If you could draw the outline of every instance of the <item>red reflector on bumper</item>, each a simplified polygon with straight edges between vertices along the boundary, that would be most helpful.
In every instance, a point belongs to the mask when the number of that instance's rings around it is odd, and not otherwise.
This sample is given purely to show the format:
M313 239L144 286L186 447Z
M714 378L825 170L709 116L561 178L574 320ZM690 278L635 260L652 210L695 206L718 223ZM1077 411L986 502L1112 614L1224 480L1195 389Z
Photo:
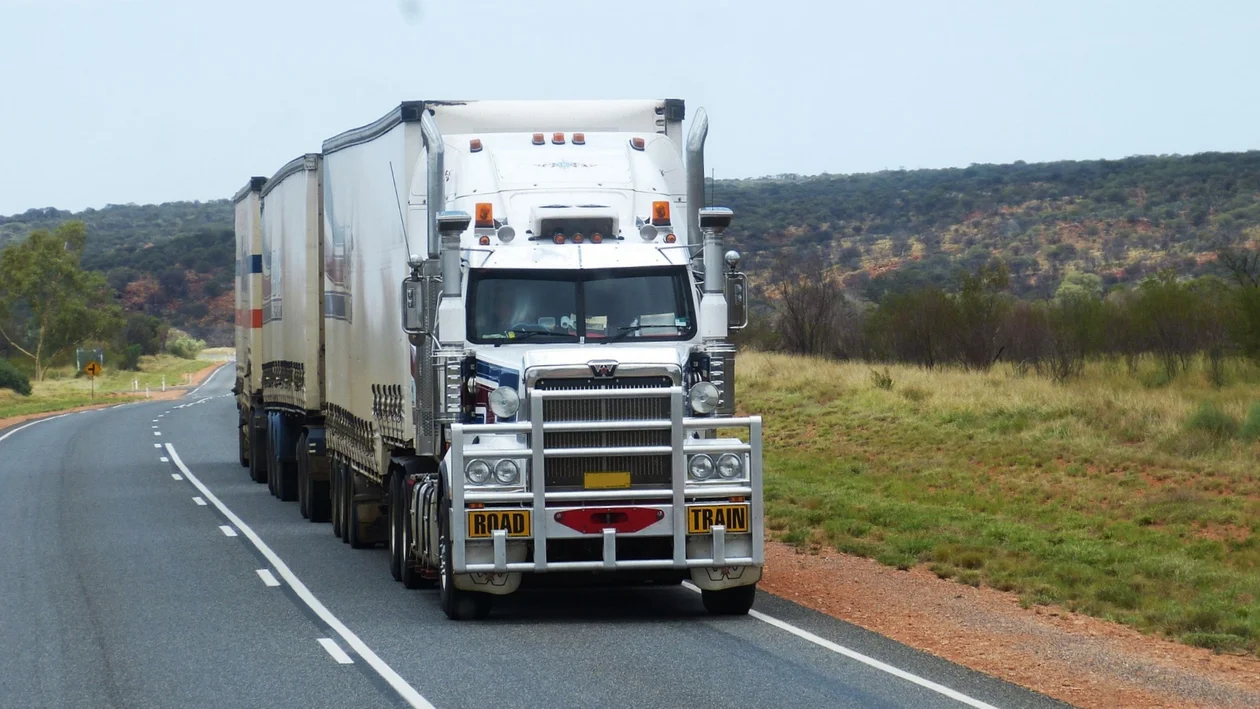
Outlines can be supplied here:
M567 527L584 534L598 534L609 527L620 533L633 533L646 528L664 518L664 512L658 509L633 507L619 507L617 508L587 508L562 511L555 514L555 520Z

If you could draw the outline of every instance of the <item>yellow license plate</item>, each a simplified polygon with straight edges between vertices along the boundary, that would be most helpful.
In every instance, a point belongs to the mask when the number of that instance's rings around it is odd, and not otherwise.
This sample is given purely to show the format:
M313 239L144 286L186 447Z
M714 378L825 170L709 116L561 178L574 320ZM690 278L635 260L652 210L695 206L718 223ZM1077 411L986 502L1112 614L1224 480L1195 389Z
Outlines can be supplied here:
M584 476L584 489L629 489L631 486L631 476L630 472L586 472Z
M472 510L467 513L467 533L469 538L488 538L492 536L493 531L501 529L506 531L508 537L528 537L532 535L531 516L531 510Z
M687 507L687 522L689 534L702 534L710 532L712 527L718 525L724 526L726 532L749 532L749 524L750 506L746 504L731 504L727 505L704 505Z

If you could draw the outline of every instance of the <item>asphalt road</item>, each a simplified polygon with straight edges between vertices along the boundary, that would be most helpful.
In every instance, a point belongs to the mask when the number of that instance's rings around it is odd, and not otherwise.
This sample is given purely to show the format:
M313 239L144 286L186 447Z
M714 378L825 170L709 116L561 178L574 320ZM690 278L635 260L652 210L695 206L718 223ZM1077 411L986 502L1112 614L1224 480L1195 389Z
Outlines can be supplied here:
M251 480L236 461L235 412L228 374L221 372L184 401L149 402L74 414L0 431L0 707L613 707L875 707L929 709L940 707L1062 708L1061 703L936 658L770 595L760 594L752 617L710 618L690 588L535 590L500 600L487 621L455 623L443 617L435 591L408 591L390 579L385 550L353 550L332 536L329 524L312 524Z

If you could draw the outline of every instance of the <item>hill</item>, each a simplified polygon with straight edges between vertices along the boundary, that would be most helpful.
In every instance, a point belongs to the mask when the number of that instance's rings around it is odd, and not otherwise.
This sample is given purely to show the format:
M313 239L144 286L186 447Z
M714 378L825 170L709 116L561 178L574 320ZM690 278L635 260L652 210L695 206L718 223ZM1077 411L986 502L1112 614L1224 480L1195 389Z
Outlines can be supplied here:
M1137 280L1168 267L1185 276L1211 271L1216 251L1260 238L1260 151L1031 164L975 165L960 169L893 171L859 175L802 177L793 175L717 182L715 202L734 208L737 217L730 233L751 259L764 265L772 255L819 253L840 272L850 290L873 299L911 285L930 284L953 287L960 272L972 272L995 254L1010 267L1013 293L1022 296L1048 296L1069 269L1100 274L1105 285Z
M713 201L731 207L737 214L730 241L746 255L750 269L763 272L780 261L820 258L839 274L852 294L876 300L889 293L928 283L954 290L960 273L971 272L996 255L1009 265L1012 292L1023 297L1048 297L1070 270L1098 273L1106 286L1138 280L1166 268L1187 276L1213 271L1216 251L1260 240L1260 151L1182 156L1142 156L1116 160L1070 161L804 177L795 175L716 181ZM49 207L0 218L0 244L68 219L83 219L90 230L84 265L107 273L129 307L160 315L216 345L230 338L232 265L232 206L228 200L150 205L115 205L73 213Z

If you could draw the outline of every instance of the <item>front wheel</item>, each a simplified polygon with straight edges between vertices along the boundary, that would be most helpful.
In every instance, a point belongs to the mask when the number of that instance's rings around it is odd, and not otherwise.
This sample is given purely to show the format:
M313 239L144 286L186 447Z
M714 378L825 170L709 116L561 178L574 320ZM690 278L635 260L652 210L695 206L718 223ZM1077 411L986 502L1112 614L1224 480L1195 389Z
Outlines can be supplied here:
M710 614L719 615L746 615L751 609L755 599L756 584L719 590L702 590L702 601L706 609Z
M443 508L443 518L440 522L439 549L440 558L439 581L441 606L447 617L452 620L478 620L486 618L491 610L492 600L489 594L465 591L455 588L449 528L449 511Z

